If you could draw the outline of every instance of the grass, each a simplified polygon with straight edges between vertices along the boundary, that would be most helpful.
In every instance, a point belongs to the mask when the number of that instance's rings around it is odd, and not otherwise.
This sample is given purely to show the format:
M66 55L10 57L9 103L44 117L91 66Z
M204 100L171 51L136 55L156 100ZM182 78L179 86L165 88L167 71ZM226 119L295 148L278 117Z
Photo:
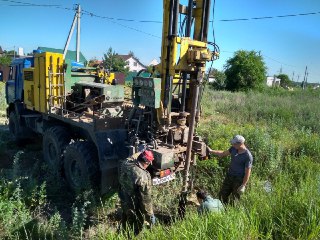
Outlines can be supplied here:
M160 223L151 230L146 229L138 236L143 239L320 239L320 231L320 110L317 106L320 98L320 91L296 91L290 92L279 89L272 89L261 92L235 93L214 91L208 88L203 100L203 117L197 129L198 133L206 138L211 148L218 149L228 149L230 138L236 134L242 134L247 139L247 143L254 156L254 165L247 192L235 206L227 208L224 212L201 217L197 215L195 207L189 206L186 219L176 220L177 196L181 188L181 183L179 179L166 185L159 186L154 192L154 205L159 217L170 214L169 219L160 219ZM13 153L14 163L11 169L1 172L0 183L0 238L17 239L126 239L126 235L116 233L119 218L118 207L118 199L116 194L100 197L89 192L71 197L67 193L63 182L59 183L42 162L40 156L33 156L33 149L25 148L20 152L21 148L13 146L5 131L0 136L5 151L9 148ZM199 162L195 169L195 186L208 190L212 196L216 197L222 182L229 160L213 158L207 161ZM30 168L25 168L25 162L30 161L30 154L34 157ZM266 182L270 184L269 189L265 189Z
M0 82L0 112L5 111L6 107L5 96L5 84L2 82Z

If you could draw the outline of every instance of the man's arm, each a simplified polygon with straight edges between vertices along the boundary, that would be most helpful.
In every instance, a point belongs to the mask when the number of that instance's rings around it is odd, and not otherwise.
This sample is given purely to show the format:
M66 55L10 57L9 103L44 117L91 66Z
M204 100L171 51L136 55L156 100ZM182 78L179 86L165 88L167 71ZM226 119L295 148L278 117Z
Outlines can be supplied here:
M237 192L240 194L243 194L245 192L246 184L248 183L251 173L251 167L249 168L245 168L245 175L243 179L242 185L238 188Z
M242 185L245 186L246 186L246 185L249 180L251 173L251 168L245 168L245 176L244 176Z
M212 150L212 149L208 147L208 149L210 153L215 155L221 158L221 157L225 157L230 155L230 151L228 150L224 151L220 150Z

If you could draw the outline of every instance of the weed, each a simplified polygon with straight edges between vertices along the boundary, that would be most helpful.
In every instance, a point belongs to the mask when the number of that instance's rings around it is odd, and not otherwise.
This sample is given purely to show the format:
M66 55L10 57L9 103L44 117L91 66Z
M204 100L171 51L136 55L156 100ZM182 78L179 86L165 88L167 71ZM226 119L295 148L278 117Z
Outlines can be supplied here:
M138 238L149 239L320 239L320 233L320 122L320 110L317 106L320 96L319 91L300 91L290 92L279 89L266 89L260 92L234 93L208 90L203 96L203 118L196 131L206 138L210 147L214 149L226 150L230 147L229 140L236 134L241 134L247 139L246 143L255 158L247 192L235 206L228 206L224 212L203 217L198 216L194 207L189 207L184 221L176 218L178 196L182 185L180 176L174 181L153 188L154 207L159 223L150 230L144 229ZM29 149L15 153L12 173L0 176L0 238L47 239L80 239L126 239L128 235L116 232L119 219L119 200L115 192L100 198L90 191L80 193L73 197L68 192L62 179L36 158L28 169L23 165ZM205 189L216 199L219 190L230 160L213 158L206 161L198 161L198 165L193 169L195 186ZM9 147L7 134L0 131L0 155ZM57 200L59 204L53 205Z

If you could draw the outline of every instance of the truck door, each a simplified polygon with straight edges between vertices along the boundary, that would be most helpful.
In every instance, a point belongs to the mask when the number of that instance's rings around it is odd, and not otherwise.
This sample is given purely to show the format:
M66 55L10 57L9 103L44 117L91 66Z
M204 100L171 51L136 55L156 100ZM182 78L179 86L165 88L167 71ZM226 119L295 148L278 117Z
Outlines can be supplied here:
M17 65L11 65L10 68L8 81L7 79L6 84L6 96L7 104L14 102L16 98L16 92L15 94L16 86L16 81L17 69Z

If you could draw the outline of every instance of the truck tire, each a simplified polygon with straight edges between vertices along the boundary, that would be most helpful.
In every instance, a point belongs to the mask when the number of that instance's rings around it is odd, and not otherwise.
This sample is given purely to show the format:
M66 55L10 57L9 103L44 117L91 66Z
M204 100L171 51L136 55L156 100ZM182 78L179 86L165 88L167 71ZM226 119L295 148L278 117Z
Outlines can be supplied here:
M25 138L23 138L22 131L23 127L21 126L20 125L18 117L16 113L15 112L11 112L9 116L9 130L10 132L13 136L15 141L20 141Z
M86 141L77 141L67 147L64 153L64 171L66 179L71 189L75 191L78 191L96 188L98 187L99 172L98 169L98 160L97 151L95 146L92 142Z
M70 134L69 134L67 129L63 127L59 126L55 126L47 129L44 134L43 139L43 153L44 159L48 164L51 167L58 170L58 171L62 169L62 158L63 152L70 142L71 140Z

